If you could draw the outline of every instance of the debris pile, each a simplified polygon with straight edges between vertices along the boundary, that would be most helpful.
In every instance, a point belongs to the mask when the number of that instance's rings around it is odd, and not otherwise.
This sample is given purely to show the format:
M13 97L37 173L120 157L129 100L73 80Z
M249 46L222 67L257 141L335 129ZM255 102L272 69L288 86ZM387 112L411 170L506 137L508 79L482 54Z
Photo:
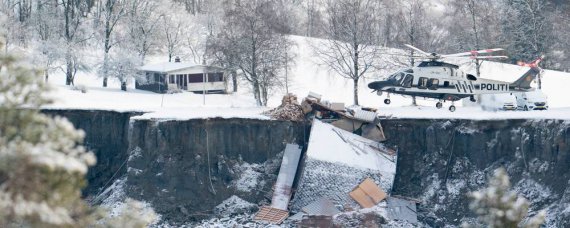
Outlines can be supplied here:
M380 124L380 119L377 114L376 109L357 106L345 107L344 103L332 102L322 100L321 95L310 92L307 98L304 99L301 105L304 113L308 117L313 117L324 122L329 123L339 128L364 137L371 140L379 142L386 140L382 127Z
M304 113L302 108L299 104L296 95L289 93L283 97L281 105L274 109L268 111L262 114L267 115L274 119L280 120L299 121L304 121Z
M391 193L396 171L397 153L378 142L343 130L322 120L314 119L303 168L291 207L292 216L287 219L290 223L297 223L301 226L318 227L378 227L386 225L390 227L404 227L417 226L416 204L418 200L411 200L400 198L394 198ZM363 119L377 119L376 115L370 116L351 115Z

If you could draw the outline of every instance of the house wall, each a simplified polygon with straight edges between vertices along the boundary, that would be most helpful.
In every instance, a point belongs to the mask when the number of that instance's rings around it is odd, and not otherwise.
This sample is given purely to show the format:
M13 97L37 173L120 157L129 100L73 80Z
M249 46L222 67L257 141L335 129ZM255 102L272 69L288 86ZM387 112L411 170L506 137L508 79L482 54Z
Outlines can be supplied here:
M170 90L184 90L194 92L199 92L205 90L208 92L227 92L227 85L225 73L222 69L215 67L194 66L189 68L173 71L169 71L167 75L157 78L160 73L150 71L146 72L147 76L147 81L143 82L137 79L135 88L159 93L164 93ZM221 74L221 81L211 81L215 78L214 74ZM203 78L202 74L205 72L209 72L206 78L206 83L203 83ZM160 80L163 83L159 83ZM194 76L194 78L190 77Z
M186 71L178 71L178 73L170 73L168 76L168 87L171 89L179 89L194 92L198 92L206 90L208 92L219 91L223 92L227 92L227 85L224 72L214 72L208 73L206 77L204 77L203 72L195 73L195 71L190 70Z
M168 90L167 83L165 83L165 79L164 75L159 75L159 73L152 72L148 72L147 75L146 82L141 82L143 81L136 80L135 84L135 88L137 89L150 91L158 93L164 93Z

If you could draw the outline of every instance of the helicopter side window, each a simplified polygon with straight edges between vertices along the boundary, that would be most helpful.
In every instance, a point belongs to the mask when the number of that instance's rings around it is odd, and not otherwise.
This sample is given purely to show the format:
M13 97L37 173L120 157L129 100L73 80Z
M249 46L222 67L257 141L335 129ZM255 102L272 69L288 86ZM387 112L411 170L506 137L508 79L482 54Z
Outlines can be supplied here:
M402 81L401 85L406 88L410 88L412 87L413 77L412 75L407 74Z
M418 88L421 89L427 89L428 87L428 78L424 77L420 77L418 81Z
M437 90L439 86L439 79L434 78L430 78L432 79L429 79L427 86L430 90Z

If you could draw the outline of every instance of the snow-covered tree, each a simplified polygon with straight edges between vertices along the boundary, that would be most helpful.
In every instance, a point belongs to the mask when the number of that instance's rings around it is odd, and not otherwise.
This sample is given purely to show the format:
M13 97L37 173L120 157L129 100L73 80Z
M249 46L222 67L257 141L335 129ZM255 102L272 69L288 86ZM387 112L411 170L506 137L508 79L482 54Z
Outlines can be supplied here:
M162 1L148 0L133 0L129 2L128 24L127 27L129 36L127 43L132 46L130 48L138 54L143 63L147 55L159 47L160 47L160 40L162 32L160 28L162 18L166 15L158 9Z
M185 37L189 37L187 32L189 27L191 27L189 23L188 23L191 17L186 11L180 9L182 8L177 4L172 4L170 8L171 14L166 14L162 19L162 27L164 38L164 45L168 54L168 62L172 62L174 57L182 54L182 49L185 39Z
M520 223L528 216L529 202L524 198L519 196L514 192L510 190L511 185L507 174L504 168L495 169L493 176L490 178L488 187L471 193L472 200L470 207L479 217L479 221L491 228L515 228L519 227L530 228L538 228L544 221L545 212L541 212L536 216L525 222ZM464 227L470 227L470 224L464 224Z
M450 2L450 10L452 14L451 26L448 28L454 32L454 39L447 45L452 46L462 51L473 50L479 50L483 48L488 48L488 43L485 38L489 38L493 37L492 33L489 31L496 30L498 24L492 19L497 17L493 13L499 12L493 9L495 6L491 0L455 0ZM474 59L477 76L480 76L480 60Z
M61 48L64 44L58 34L58 15L57 2L48 0L38 0L36 3L35 12L32 17L33 24L32 29L34 32L36 42L32 44L32 61L36 66L40 66L42 68L46 82L47 80L48 82L49 74L57 69L59 61L64 58L65 50Z
M30 69L11 55L0 54L0 227L126 227L144 227L154 219L154 213L150 212L141 213L138 207L129 208L130 213L126 213L124 218L102 219L104 216L99 209L89 206L81 197L81 190L86 184L85 175L89 167L95 163L95 156L80 145L84 137L84 132L77 130L67 119L60 117L52 118L39 112L39 108L50 102L42 95L49 90L38 71ZM0 38L0 49L4 43ZM120 220L123 222L113 223Z
M505 0L501 6L501 32L502 30L501 42L506 46L510 56L513 61L524 61L528 62L537 58L544 54L547 55L552 52L551 48L554 40L552 26L548 11L548 2L541 0Z
M107 77L116 78L121 82L121 90L127 91L127 84L134 78L138 78L140 73L138 69L139 69L142 63L139 57L134 53L129 52L129 50L124 48L123 47L109 56L109 59L107 64L106 73ZM101 67L100 71L104 70Z
M116 29L119 23L127 14L127 7L128 1L124 0L103 0L98 2L100 14L98 30L100 31L100 38L103 44L104 57L103 58L102 69L99 73L100 77L103 77L103 87L107 87L108 75L108 70L110 58L110 52L113 47L120 43L120 41L115 34Z
M358 92L358 84L360 80L379 68L378 62L382 49L379 45L380 31L378 14L381 10L382 5L378 1L370 0L329 0L326 4L326 12L328 16L327 24L325 30L325 36L328 40L321 41L312 45L314 50L325 65L342 77L353 81L354 104L359 105Z
M92 36L85 29L84 23L87 18L88 9L86 1L74 0L57 0L60 2L57 6L60 13L60 21L59 34L64 43L64 47L65 53L64 58L65 64L64 71L66 75L66 85L70 85L74 83L75 76L79 70L84 70L88 68L83 61L83 53L80 48L85 45L85 42Z
M292 63L285 54L292 44L285 35L277 32L277 28L282 25L276 15L277 6L274 1L264 0L247 0L245 1L235 1L226 6L226 11L224 19L224 25L216 41L214 41L218 44L211 46L220 48L212 51L219 54L221 60L232 68L239 69L244 79L248 81L252 88L253 94L258 105L263 106L267 105L268 97L274 88L282 86L283 72L287 63Z

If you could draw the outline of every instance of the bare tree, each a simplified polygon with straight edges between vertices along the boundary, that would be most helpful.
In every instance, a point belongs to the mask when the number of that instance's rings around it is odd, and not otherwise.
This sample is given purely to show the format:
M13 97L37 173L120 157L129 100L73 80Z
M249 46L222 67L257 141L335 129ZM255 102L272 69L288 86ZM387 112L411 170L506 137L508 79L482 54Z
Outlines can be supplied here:
M267 105L267 101L270 94L274 88L282 86L282 72L285 68L285 64L290 62L285 54L291 45L291 42L282 34L276 32L278 26L282 25L275 16L276 7L275 2L267 0L247 0L232 2L226 9L223 29L214 43L212 52L216 54L227 65L232 69L238 69L245 80L249 82L252 87L254 97L258 105L263 106Z
M501 16L502 33L501 42L506 45L510 55L515 60L529 61L543 54L548 54L556 51L551 49L555 40L552 29L552 22L547 15L548 6L546 1L538 0L512 0L503 2ZM548 65L548 60L546 60L545 65Z
M381 10L381 6L378 1L370 0L330 0L326 2L326 12L328 15L327 26L325 30L325 35L328 40L321 41L312 45L314 50L325 65L342 77L353 81L354 102L355 106L359 104L358 95L358 86L359 80L378 68L377 62L379 55L383 48L379 46L379 25L380 21L376 14Z
M160 21L164 14L159 10L158 10L160 2L152 0L131 0L129 8L128 21L129 41L133 50L137 52L143 63L148 54L155 48L159 47L160 33Z
M450 42L448 42L447 46L456 46L452 51L479 50L483 47L493 44L490 39L495 40L496 36L492 33L497 30L498 20L493 20L498 12L495 8L494 2L489 0L455 0L450 2L450 9L452 22L450 27L447 28L453 32L453 36ZM480 76L480 68L481 60L475 59L476 70L477 76Z
M107 87L108 75L107 77L110 57L109 55L112 47L118 44L119 40L113 38L113 34L118 23L122 19L126 16L127 12L126 7L127 2L124 0L104 0L99 2L101 8L101 12L103 39L103 43L104 55L103 64L100 77L101 75L103 78L103 87Z
M441 45L442 38L445 32L443 28L439 28L427 14L427 4L422 0L405 0L400 2L397 6L399 9L397 16L397 21L399 29L401 33L400 41L414 46L418 46L424 49L432 50ZM409 66L412 67L415 65L414 50L410 48L409 55ZM417 105L415 96L412 96L413 105Z
M60 4L62 8L63 27L60 33L65 43L65 63L66 85L70 85L74 83L74 79L78 70L87 68L82 64L81 57L81 51L79 51L79 47L84 44L84 42L91 38L90 35L85 32L82 26L86 18L85 3L84 1L70 0L61 0Z

